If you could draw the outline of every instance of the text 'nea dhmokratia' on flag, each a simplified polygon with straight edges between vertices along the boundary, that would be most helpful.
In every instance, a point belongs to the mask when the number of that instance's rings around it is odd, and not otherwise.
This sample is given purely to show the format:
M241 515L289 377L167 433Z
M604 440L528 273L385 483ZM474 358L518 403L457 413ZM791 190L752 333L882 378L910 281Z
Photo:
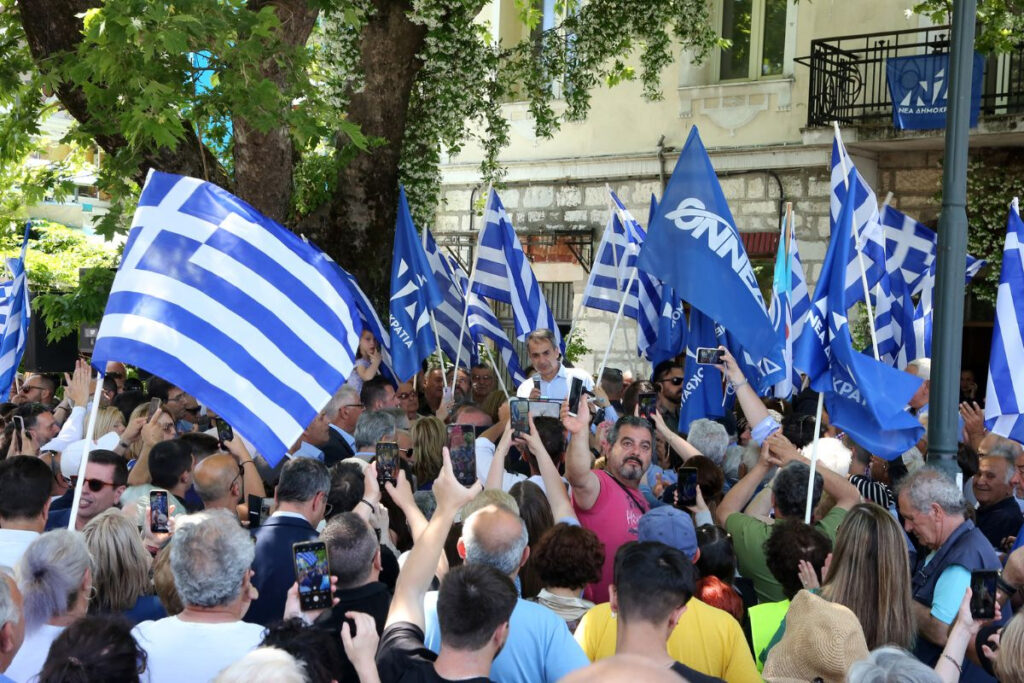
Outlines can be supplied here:
M165 379L196 397L240 432L272 466L280 460L351 372L361 330L348 287L321 251L219 187L197 179L151 171L143 190L97 337L92 362L101 372L110 359L135 365Z
M673 288L676 295L725 327L737 342L760 366L761 377L748 377L751 384L762 391L782 377L782 347L769 317L759 285L710 160L695 127L693 126L650 226L638 260L638 267L656 277L665 285Z
M918 421L904 409L921 384L921 379L886 365L854 349L848 323L845 294L847 265L850 257L853 203L848 199L843 205L833 232L803 334L798 341L794 360L795 366L808 374L813 389L822 392L831 423L846 432L858 443L874 455L891 460L899 456L920 440L924 430Z
M1024 443L1024 352L1024 264L1021 253L1021 240L1024 235L1024 227L1019 212L1018 201L1016 197L1011 204L1004 247L1000 279L997 296L995 323L989 365L985 407L986 427L994 433Z
M430 312L444 300L433 276L421 242L413 224L404 189L400 188L391 276L390 324L393 367L399 381L408 381L419 371L422 361L436 350L436 340L431 327Z

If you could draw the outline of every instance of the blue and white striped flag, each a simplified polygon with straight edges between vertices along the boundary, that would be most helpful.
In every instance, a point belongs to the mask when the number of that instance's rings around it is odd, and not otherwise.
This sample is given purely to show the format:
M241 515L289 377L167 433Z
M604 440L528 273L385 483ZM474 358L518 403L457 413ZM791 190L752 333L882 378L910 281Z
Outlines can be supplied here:
M0 283L0 391L4 397L8 396L15 376L25 350L30 319L29 295L25 263L30 227L31 223L26 223L20 256L16 259L8 259L7 264L12 276L11 280Z
M517 338L522 341L531 332L538 329L548 329L553 332L560 348L564 354L564 342L538 282L522 249L520 241L496 192L491 189L484 215L485 222L480 235L476 271L473 277L472 290L482 296L509 304L512 308Z
M794 229L787 221L783 224L777 255L773 280L773 291L769 314L784 348L783 361L785 372L783 379L773 385L772 393L775 397L788 399L800 387L800 376L793 365L793 348L795 340L801 335L807 315L810 309L810 298L799 255Z
M143 190L97 337L92 363L100 372L111 359L139 366L175 384L221 415L247 439L271 465L278 462L351 373L361 328L349 287L322 252L221 188L201 180L151 171Z
M488 303L475 292L469 292L469 307L467 315L467 329L475 344L484 343L484 338L491 338L516 387L527 379L522 369L518 354ZM465 272L454 258L450 258L449 264L463 291L468 287L468 277Z
M1021 243L1024 238L1024 228L1019 211L1018 200L1014 197L1009 214L996 305L996 310L986 392L985 425L991 432L1024 443L1024 374L1021 370L1024 366L1024 262L1021 251Z
M462 348L459 354L459 344L465 304L464 288L458 283L448 261L441 252L429 229L425 229L426 235L424 250L435 281L442 294L442 301L434 310L434 316L441 348L454 364L458 357L461 365L464 361L468 367L478 361L476 344L468 333L461 335Z
M339 273L344 279L348 286L363 329L369 329L377 340L381 353L381 373L397 384L392 366L390 335L388 329L384 327L377 313L369 299L361 289L353 276L335 263L332 260Z

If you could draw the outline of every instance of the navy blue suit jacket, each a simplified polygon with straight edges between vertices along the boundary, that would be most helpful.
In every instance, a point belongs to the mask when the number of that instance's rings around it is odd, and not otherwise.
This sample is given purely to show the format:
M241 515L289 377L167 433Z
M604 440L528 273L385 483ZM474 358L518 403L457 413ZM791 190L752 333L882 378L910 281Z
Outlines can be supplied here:
M306 520L288 516L271 516L254 533L256 541L255 558L252 567L255 573L251 581L259 592L259 598L253 602L244 618L247 622L267 625L282 618L287 591L296 580L292 552L292 544L318 539L317 531Z

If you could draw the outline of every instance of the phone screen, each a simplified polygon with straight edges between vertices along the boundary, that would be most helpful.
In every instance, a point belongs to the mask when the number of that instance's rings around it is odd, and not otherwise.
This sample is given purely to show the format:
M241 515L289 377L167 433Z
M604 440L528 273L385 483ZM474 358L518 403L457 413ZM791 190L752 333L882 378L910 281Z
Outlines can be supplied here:
M261 523L261 515L262 499L260 496L249 494L247 498L249 528L254 529L259 527Z
M218 419L218 438L222 445L234 440L234 436L232 426L222 419Z
M699 347L696 351L696 363L703 365L719 365L722 361L723 353L721 349L709 347Z
M147 413L147 418L152 418L155 413L161 408L161 400L158 398L151 399Z
M677 507L682 508L689 507L695 505L697 501L697 469L689 467L680 467L678 471L677 496Z
M510 417L513 432L520 434L530 434L529 416L530 404L529 399L517 399L511 399L509 403L510 409Z
M971 586L972 594L970 602L971 616L975 619L992 619L995 615L995 603L996 587L998 572L991 570L980 570L971 572Z
M322 541L310 541L293 544L293 557L299 592L300 608L305 611L329 607L331 603L330 574L326 544Z
M274 498L262 498L259 508L259 524L262 525L271 515L274 503Z
M168 522L169 518L168 495L167 491L159 490L154 490L150 492L150 530L154 533L167 533L169 530Z
M379 485L383 487L386 482L390 482L394 485L396 482L398 463L398 444L394 442L385 442L376 444L376 459L377 477Z
M651 420L653 415L657 410L657 394L655 393L645 392L640 394L638 399L639 411L639 416Z
M472 425L456 425L448 425L448 446L454 473L460 484L468 487L473 485L477 480L475 453L475 433Z
M540 375L533 375L532 379L535 389L539 391L541 387L541 382L542 380Z
M578 412L583 387L582 378L574 377L571 382L568 400L568 411L569 415L576 416Z

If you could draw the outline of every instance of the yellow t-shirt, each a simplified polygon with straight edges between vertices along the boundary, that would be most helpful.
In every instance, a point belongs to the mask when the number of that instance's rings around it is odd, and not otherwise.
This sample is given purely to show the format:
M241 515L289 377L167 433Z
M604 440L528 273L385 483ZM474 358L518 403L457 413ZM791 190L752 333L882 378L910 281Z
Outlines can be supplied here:
M730 683L758 683L763 680L759 675L739 623L728 613L692 598L667 643L668 654L674 659L699 672L726 680ZM602 603L589 610L583 617L573 635L590 660L594 661L615 654L616 638L616 620L612 615L609 603Z

